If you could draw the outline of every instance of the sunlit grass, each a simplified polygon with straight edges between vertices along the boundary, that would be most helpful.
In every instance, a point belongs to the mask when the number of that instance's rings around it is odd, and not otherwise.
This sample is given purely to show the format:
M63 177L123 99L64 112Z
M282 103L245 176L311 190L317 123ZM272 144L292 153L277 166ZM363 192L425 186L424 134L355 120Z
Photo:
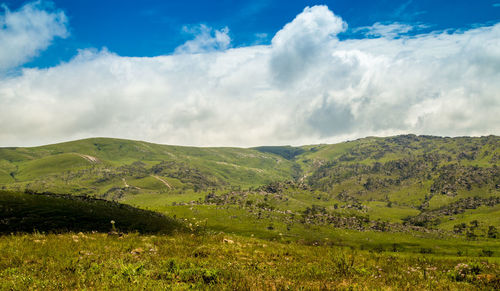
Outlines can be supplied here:
M248 290L293 289L323 289L368 290L388 289L435 290L457 290L494 289L499 287L499 269L497 263L487 258L478 259L392 253L376 253L333 246L307 246L295 243L286 244L228 235L181 235L165 236L129 234L122 237L109 236L105 234L70 233L61 235L47 235L41 234L5 236L0 237L0 290L53 289L146 289L151 290L177 288Z

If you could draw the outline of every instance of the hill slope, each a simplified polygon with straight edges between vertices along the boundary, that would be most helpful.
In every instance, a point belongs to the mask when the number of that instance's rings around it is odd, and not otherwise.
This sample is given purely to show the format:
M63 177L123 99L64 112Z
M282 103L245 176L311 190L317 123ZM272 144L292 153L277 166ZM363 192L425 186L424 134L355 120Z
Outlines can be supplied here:
M32 148L0 148L0 184L10 189L42 191L49 191L59 193L78 193L109 197L120 197L130 192L161 192L195 190L236 186L256 186L276 180L289 179L293 163L277 155L264 153L251 149L227 148L199 148L161 145L137 141L101 138L83 140Z
M248 234L259 233L264 237L272 237L280 233L297 237L310 232L301 228L294 230L293 225L315 225L356 229L374 229L378 231L403 230L412 227L434 228L461 235L493 237L500 224L500 138L496 136L447 138L428 136L403 135L383 138L370 137L332 145L314 145L298 147L260 147L251 149L233 148L203 148L168 146L128 140L97 138L31 148L0 148L0 187L11 190L82 194L117 200L134 205L188 218L207 219L209 226L217 229ZM226 217L238 217L239 222L229 221ZM226 212L217 209L223 204Z

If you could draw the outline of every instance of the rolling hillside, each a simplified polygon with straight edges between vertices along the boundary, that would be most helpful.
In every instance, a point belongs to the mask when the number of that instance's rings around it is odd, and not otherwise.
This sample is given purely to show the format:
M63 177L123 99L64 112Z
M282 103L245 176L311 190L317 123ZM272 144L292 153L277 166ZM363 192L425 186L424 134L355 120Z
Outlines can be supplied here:
M423 229L435 229L459 235L493 237L500 226L500 138L496 136L447 138L428 136L403 135L385 138L371 137L333 145L287 146L266 146L248 149L238 148L199 148L161 145L137 141L102 138L96 138L32 148L0 148L0 188L7 190L77 194L119 201L185 218L207 219L207 224L215 229L250 234L255 233L252 225L259 225L261 237L273 237L280 233L295 237L304 237L304 227L312 225L360 230L395 231ZM238 217L238 223L228 221L227 217Z
M199 148L161 145L137 141L101 138L90 139L32 148L0 148L0 185L9 189L23 190L27 189L41 192L48 191L58 193L78 193L102 197L118 198L130 192L180 192L190 190L194 191L235 186L244 187L256 186L276 180L289 179L293 163L279 156L260 152L252 149L226 148Z

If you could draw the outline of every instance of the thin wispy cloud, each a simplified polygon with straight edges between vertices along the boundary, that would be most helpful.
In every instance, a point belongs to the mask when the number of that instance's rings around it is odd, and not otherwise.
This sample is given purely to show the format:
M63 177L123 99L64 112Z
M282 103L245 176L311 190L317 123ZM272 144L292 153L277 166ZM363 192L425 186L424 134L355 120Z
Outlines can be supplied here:
M413 2L413 0L409 0L401 5L395 9L394 14L396 16L401 16Z
M388 37L393 38L402 35L406 34L414 29L413 25L397 23L383 24L378 22L368 27L361 27L354 30L354 32L361 32L367 36L380 37Z
M202 26L193 30L193 39L178 47L175 54L152 57L123 57L107 50L82 50L71 61L46 69L23 69L20 75L0 78L0 139L3 145L29 145L94 136L107 136L139 139L168 144L234 146L251 146L269 144L306 144L337 141L371 135L388 135L404 133L447 135L500 134L500 82L500 24L459 31L444 31L405 36L409 28L399 24L381 28L370 38L341 40L336 36L347 29L347 23L323 5L306 8L272 37L271 44L232 48L229 30ZM0 51L5 50L4 43L0 41Z

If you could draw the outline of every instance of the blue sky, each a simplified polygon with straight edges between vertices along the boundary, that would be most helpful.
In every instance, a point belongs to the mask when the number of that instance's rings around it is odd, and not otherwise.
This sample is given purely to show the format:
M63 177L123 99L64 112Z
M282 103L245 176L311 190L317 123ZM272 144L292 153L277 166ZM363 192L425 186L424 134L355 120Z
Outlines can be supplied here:
M27 1L0 0L4 8L0 12L0 146L30 146L98 136L135 139L167 144L203 146L244 146L331 143L369 136L384 136L409 133L448 136L500 134L500 0L466 1L346 1L103 1L85 0Z
M25 65L44 67L51 66L74 57L78 49L87 48L106 48L122 56L154 56L167 54L192 37L191 33L186 33L182 28L204 24L217 29L229 27L233 47L247 46L258 43L269 44L273 35L307 6L326 5L337 15L341 16L349 25L349 30L340 36L346 38L361 37L354 30L360 27L369 26L377 22L384 23L426 24L426 27L410 33L418 33L446 29L466 29L472 26L496 23L500 18L500 0L462 1L444 0L440 1L426 0L401 1L397 0L374 0L300 1L295 0L281 1L258 0L254 1L231 1L227 0L209 1L162 1L154 0L134 1L112 0L101 1L95 0L54 0L52 6L63 11L68 16L70 36L64 39L56 39L52 45L38 57ZM9 0L2 2L12 10L17 9L27 1Z

